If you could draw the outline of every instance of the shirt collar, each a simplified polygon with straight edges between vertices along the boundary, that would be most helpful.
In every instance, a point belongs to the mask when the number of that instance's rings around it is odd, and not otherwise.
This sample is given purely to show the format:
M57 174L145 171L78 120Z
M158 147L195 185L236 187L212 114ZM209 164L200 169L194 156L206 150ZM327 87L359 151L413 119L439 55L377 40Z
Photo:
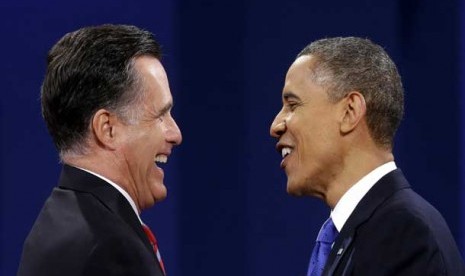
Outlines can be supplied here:
M142 225L143 223L140 217L138 210L134 201L126 191L121 187L115 183L103 176L99 174L83 168L77 167L78 168L87 172L105 181L112 186L117 190L124 196L131 206L136 215L139 220Z
M385 175L397 168L395 162L391 161L380 166L375 169L366 175L362 178L349 189L341 198L334 208L331 213L331 217L336 228L340 232L349 217L358 204L361 200L376 183Z

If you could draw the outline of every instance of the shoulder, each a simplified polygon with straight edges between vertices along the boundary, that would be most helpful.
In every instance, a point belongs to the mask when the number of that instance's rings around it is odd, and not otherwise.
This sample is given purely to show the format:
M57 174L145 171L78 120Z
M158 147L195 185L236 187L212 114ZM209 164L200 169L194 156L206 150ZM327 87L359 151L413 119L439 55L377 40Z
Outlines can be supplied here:
M135 257L145 260L152 257L139 236L121 217L116 214L90 193L81 192L67 189L55 188L51 195L47 200L25 242L24 246L19 275L97 275L99 274L81 273L87 266L96 267L93 260L106 261L123 259L133 262L137 261ZM44 270L45 274L40 274L40 270ZM114 275L109 273L99 275ZM53 271L49 268L53 267Z
M411 189L404 189L398 191L392 195L376 208L371 216L365 223L360 226L360 231L369 230L373 228L380 228L385 229L390 231L377 231L375 235L380 235L393 236L397 234L401 237L416 236L420 235L428 239L428 243L438 246L444 236L452 236L446 222L443 217L432 205Z
M397 192L377 207L370 217L357 228L354 243L356 248L354 256L358 269L369 268L374 268L373 273L383 268L397 275L409 275L405 273L421 274L448 275L446 271L451 271L454 261L460 269L460 263L463 263L452 235L442 215L429 203L410 189L405 189Z
M86 259L84 266L83 275L157 275L157 264L153 255L138 238L131 237L121 237L118 233L99 240L94 246Z
M452 237L446 222L442 216L432 205L411 189L402 189L393 194L377 207L369 218L359 226L357 232L363 235L388 239L393 239L394 237L406 239L412 237L417 237L411 240L402 242L408 247L414 244L423 244L431 247L438 248L441 243L444 242L444 237Z

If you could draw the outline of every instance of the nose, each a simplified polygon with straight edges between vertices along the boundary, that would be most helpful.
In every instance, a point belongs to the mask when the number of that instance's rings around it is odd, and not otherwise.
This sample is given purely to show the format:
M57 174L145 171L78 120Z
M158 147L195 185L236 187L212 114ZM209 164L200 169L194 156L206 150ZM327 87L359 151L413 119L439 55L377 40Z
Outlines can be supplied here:
M166 137L168 142L174 145L180 145L182 142L182 135L180 130L177 124L174 119L170 115L170 122L167 130Z
M271 125L270 130L270 134L272 137L279 138L286 130L286 124L281 111L280 111L275 118Z

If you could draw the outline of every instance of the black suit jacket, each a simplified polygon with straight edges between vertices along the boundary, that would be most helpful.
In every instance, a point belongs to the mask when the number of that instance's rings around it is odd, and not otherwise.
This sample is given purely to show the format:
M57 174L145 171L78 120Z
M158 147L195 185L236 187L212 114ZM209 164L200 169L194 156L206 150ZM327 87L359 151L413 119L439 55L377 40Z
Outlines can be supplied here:
M137 275L163 276L159 263L135 213L126 198L113 187L103 180L82 170L64 165L59 182L59 187L55 188L46 202L25 242L18 273L19 276L43 276L104 275Z
M401 171L397 169L383 177L366 195L359 203L343 227L334 244L327 262L323 275L374 275L378 276L389 275L422 275L450 275L454 276L465 275L465 267L455 242L445 221L439 212L411 189Z

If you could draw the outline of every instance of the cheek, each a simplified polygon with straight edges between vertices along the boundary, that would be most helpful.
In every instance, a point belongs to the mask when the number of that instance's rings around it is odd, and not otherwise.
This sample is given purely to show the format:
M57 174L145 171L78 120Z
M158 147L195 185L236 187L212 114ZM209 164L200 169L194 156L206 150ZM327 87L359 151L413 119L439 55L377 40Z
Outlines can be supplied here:
M331 125L321 121L305 123L301 124L298 132L295 132L295 137L298 149L298 153L301 159L307 161L311 160L318 163L320 159L324 159L331 155L332 150L337 146L337 132Z
M147 159L154 159L155 156L151 157L154 153L153 148L154 140L150 138L150 134L146 131L141 131L137 132L132 134L134 135L129 136L124 145L124 149L126 156L130 159L131 163L140 163L143 159L145 163Z
M164 141L165 141L162 130L151 130L150 134L146 137L145 142L146 147L152 151L152 153L155 153L161 150L163 146Z

